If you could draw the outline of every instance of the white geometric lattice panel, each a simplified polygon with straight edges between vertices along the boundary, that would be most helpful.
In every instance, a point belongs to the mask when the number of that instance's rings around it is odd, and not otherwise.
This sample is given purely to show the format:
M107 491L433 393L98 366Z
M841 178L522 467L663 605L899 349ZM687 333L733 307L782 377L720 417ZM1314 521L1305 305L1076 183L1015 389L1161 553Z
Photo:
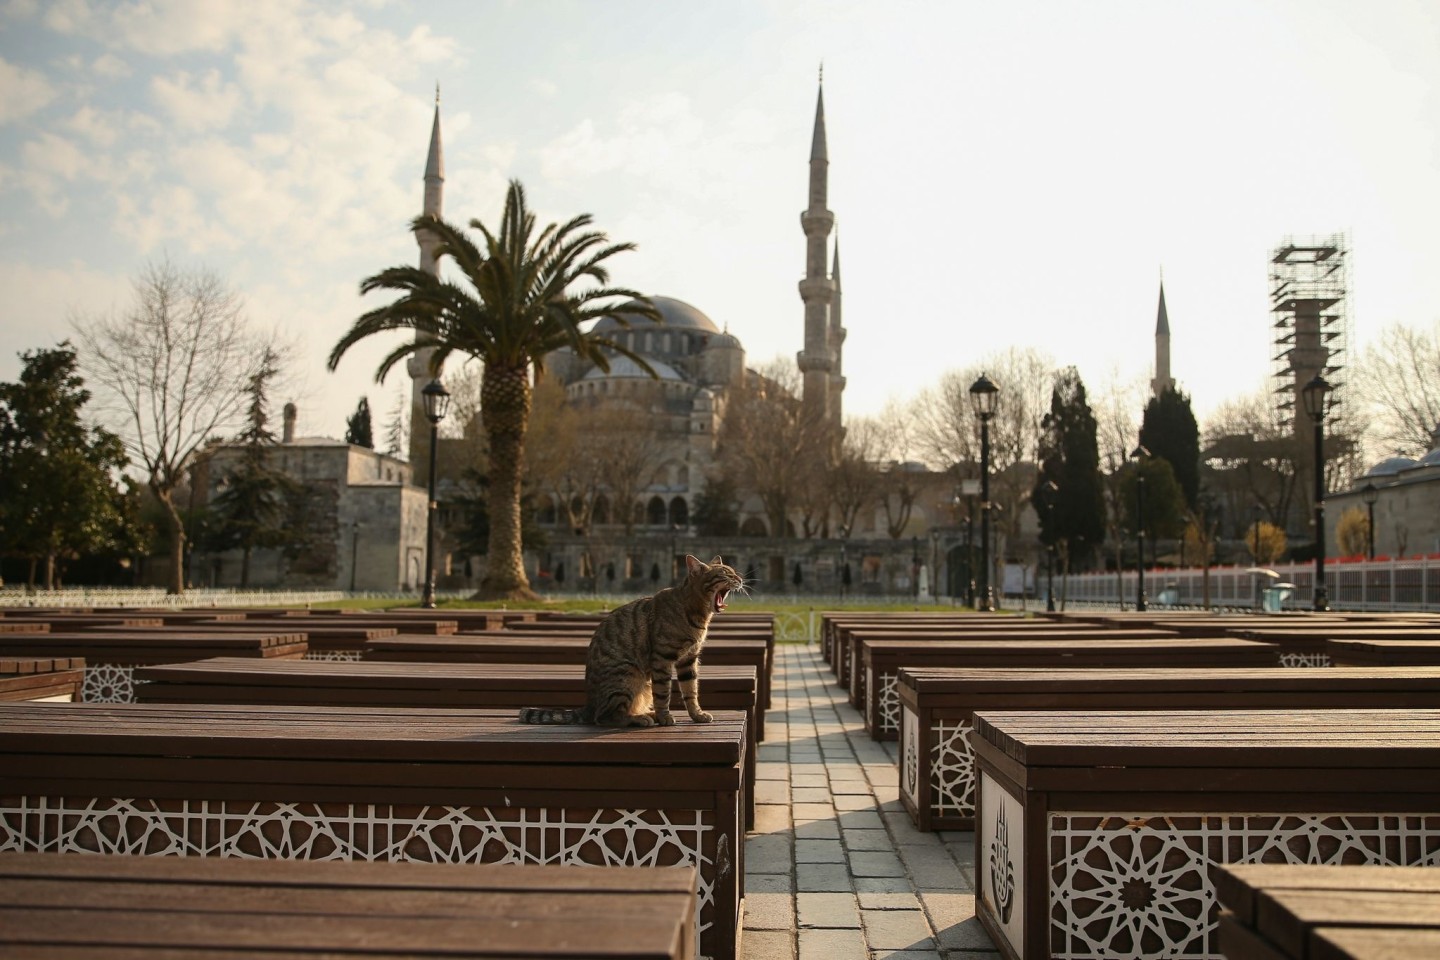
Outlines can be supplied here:
M698 865L701 931L709 926L715 879L733 870L727 837L718 838L716 864L703 854L705 836L716 829L709 811L531 809L371 804L129 800L34 797L0 803L0 850L318 860L386 860L453 863L503 863L666 866Z
M133 676L135 666L109 663L87 664L84 672L80 699L84 702L99 703L133 703L136 683Z
M900 703L896 673L881 673L878 678L880 686L877 712L881 733L897 733L899 729Z
M320 651L309 650L302 658L308 660L340 662L361 661L361 650L342 650Z
M1051 951L1055 958L1185 957L1222 959L1215 943L1215 895L1207 873L1209 863L1375 864L1440 866L1440 814L1352 815L1201 814L1136 816L1052 813L1049 823Z
M1282 667L1303 668L1316 668L1333 666L1330 655L1326 653L1306 653L1286 652L1279 654L1278 662Z
M932 731L934 741L931 751L931 811L933 817L973 817L975 813L975 764L968 737L973 725L964 719L952 721L937 720Z

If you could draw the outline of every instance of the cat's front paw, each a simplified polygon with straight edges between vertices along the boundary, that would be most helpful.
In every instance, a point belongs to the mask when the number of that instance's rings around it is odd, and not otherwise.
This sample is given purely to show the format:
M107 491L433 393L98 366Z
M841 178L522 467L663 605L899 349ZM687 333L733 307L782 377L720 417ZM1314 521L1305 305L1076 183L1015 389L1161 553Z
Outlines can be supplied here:
M708 723L712 722L714 718L711 713L701 710L694 710L689 713L691 720L696 723Z
M636 727L649 727L655 725L656 721L651 715L644 714L636 715L629 718L628 725Z
M670 726L675 725L675 720L672 714L668 711L656 712L655 721L656 725L661 726Z

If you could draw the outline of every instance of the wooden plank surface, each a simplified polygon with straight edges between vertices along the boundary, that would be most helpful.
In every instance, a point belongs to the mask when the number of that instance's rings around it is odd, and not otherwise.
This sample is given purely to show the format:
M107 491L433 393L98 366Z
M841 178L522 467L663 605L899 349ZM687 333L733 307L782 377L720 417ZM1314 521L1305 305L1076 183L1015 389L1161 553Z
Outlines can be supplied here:
M2 854L0 862L0 942L7 957L50 945L63 955L104 956L132 956L137 951L230 951L229 956L385 956L682 957L694 951L695 868L482 866L397 863L318 863L305 861Z
M1352 865L1245 864L1210 867L1218 901L1249 936L1236 938L1259 956L1265 948L1287 958L1349 956L1351 948L1363 947L1356 957L1428 957L1436 954L1412 952L1440 942L1440 871L1430 867L1403 867Z
M1080 687L1096 695L1133 692L1233 693L1259 689L1267 691L1440 691L1440 667L1387 668L1381 667L1338 667L1322 669L1282 670L1271 667L1136 667L1128 668L1094 668L900 667L899 683L930 697L979 692L1071 692Z
M592 727L520 724L514 710L414 710L405 708L266 706L263 711L246 705L148 704L40 704L0 703L0 768L8 758L54 754L97 754L134 757L276 758L409 763L606 764L654 763L675 766L734 766L744 754L745 715L737 711L719 711L713 724L696 724L680 717L675 726L617 730Z
M975 737L977 744L988 744L1022 765L1056 766L1285 767L1371 768L1377 766L1435 770L1433 786L1440 791L1440 709L1341 709L1317 711L1271 710L1157 711L984 711L976 714Z

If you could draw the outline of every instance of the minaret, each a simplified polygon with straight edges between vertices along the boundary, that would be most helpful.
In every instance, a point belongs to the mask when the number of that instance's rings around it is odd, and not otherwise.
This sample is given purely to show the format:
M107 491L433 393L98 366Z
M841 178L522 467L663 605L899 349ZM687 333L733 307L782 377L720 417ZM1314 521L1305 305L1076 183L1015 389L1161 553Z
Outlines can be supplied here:
M1170 332L1162 279L1160 288L1155 335L1155 375L1151 382L1152 393L1157 397L1167 390L1175 390L1176 382L1171 376L1170 353Z
M830 346L833 358L833 368L830 378L828 415L831 425L838 429L843 423L842 408L842 396L846 381L843 375L843 347L846 331L842 324L842 296L838 231L837 231L832 261L831 278L833 286L833 297L830 308L829 332Z
M432 378L429 367L433 349L424 349L411 355L407 362L407 371L412 379L412 397L409 438L409 458L413 482L422 486L428 484L428 463L429 423L424 413L422 391ZM439 87L437 83L434 116L424 177L423 214L443 217L444 169L439 107ZM420 249L419 268L439 278L439 266L435 253L439 238L427 231L416 232L416 241Z
M826 275L826 252L835 216L826 208L828 166L823 107L823 73L822 85L818 94L810 161L809 206L801 215L801 224L806 237L806 275L799 283L799 290L804 306L804 349L797 354L797 364L803 376L803 407L806 418L819 419L828 417L832 409L830 398L832 372L835 368L829 324L829 308L834 291L832 282Z

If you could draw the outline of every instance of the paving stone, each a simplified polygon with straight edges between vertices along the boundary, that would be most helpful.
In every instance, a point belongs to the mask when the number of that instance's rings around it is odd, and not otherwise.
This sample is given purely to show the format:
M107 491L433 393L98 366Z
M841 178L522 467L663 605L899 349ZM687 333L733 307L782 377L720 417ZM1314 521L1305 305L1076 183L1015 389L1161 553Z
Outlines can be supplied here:
M996 947L974 914L975 899L974 894L921 892L920 899L934 926L939 946L943 949L972 950L992 950Z
M788 832L792 825L792 821L789 807L785 805L756 805L754 833L777 833Z
M762 763L776 762L783 763L789 759L787 746L782 743L772 743L768 742L759 745L756 752L757 766Z
M799 960L840 960L840 958L863 958L868 956L866 945L860 930L802 929L799 933Z
M747 873L786 873L790 870L793 857L791 840L788 834L750 834L745 840L745 868Z
M741 955L744 960L795 960L795 937L791 931L745 930L741 942Z
M790 764L783 762L757 762L756 767L756 781L775 780L786 780L790 778Z
M756 804L785 804L791 802L791 788L785 780L756 780L754 791L754 796Z
M862 917L866 940L869 946L874 949L909 950L934 950L936 945L924 913L919 910L863 910Z
M829 780L824 774L814 773L797 773L790 775L791 788L810 787L827 787L829 784Z
M858 897L861 908L865 910L921 910L921 904L915 893L907 892L859 892Z
M875 799L867 793L859 795L849 794L840 794L833 797L834 806L837 810L844 811L863 810L868 811L877 809Z
M792 815L795 821L834 819L835 815L835 810L832 804L828 802L822 803L797 803L792 804Z
M942 956L939 952L932 950L899 950L877 949L871 952L872 960L942 960ZM954 957L958 958L961 955L955 954Z
M859 851L848 854L852 873L857 877L905 877L904 865L895 853L887 851Z
M880 814L870 811L845 811L838 816L845 829L883 829L885 824Z
M839 823L834 818L827 820L804 821L796 824L792 833L796 839L840 839L841 833Z
M887 832L883 830L845 829L842 834L847 849L853 851L870 851L891 850L893 845Z
M922 890L969 890L968 881L944 847L900 846L897 850L916 888Z
M838 928L859 929L861 925L860 915L855 895L848 893L798 893L795 898L799 926L803 928Z
M907 877L902 876L898 877L857 877L854 881L855 890L859 893L914 893L914 888Z
M840 841L831 839L800 839L796 841L795 854L796 863L844 863L846 859L845 851ZM747 872L749 867L747 858Z
M788 867L784 873L765 874L752 872L747 862L745 880L747 895L752 892L793 894L793 870Z
M794 930L796 920L793 897L788 893L760 893L749 889L747 884L745 904L744 929L749 930Z
M791 797L795 803L830 803L832 795L828 786L791 786ZM757 788L757 797L760 795Z
M797 863L796 868L796 893L817 892L850 892L853 888L852 878L844 864L827 864Z
M837 797L844 795L856 795L871 796L873 789L869 783L863 780L832 780L826 786L830 793Z

